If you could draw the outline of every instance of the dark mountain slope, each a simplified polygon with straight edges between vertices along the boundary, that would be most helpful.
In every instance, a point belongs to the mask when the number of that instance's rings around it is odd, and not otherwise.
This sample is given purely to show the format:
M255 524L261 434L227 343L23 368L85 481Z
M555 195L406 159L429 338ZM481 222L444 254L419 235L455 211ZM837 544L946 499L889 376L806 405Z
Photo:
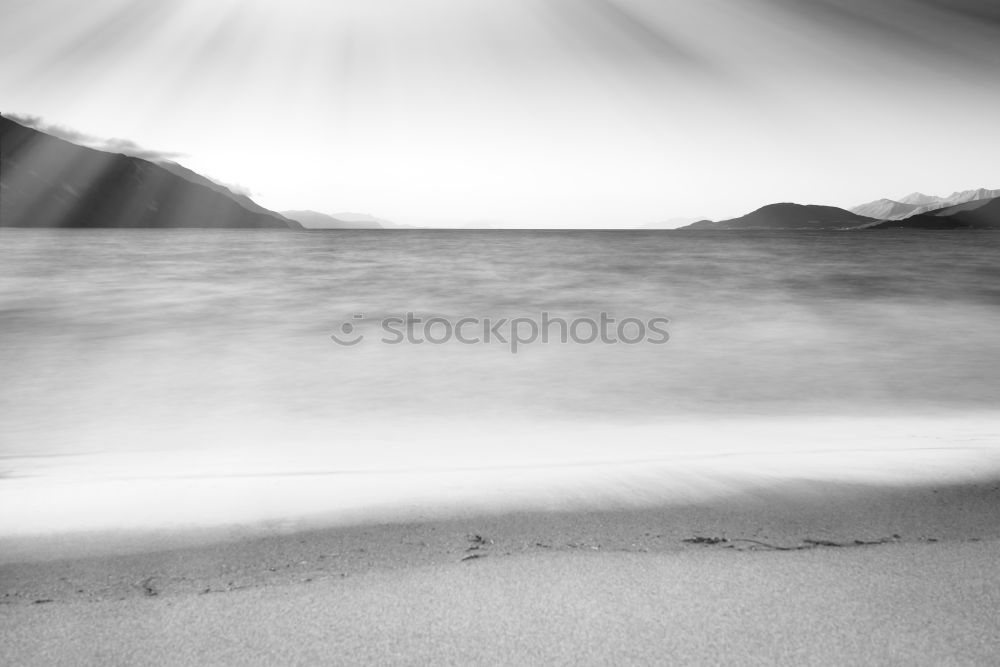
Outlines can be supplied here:
M779 203L765 206L751 213L737 218L715 222L706 220L679 228L689 230L822 230L855 228L874 223L875 219L853 213L836 207L787 203Z
M871 226L870 229L910 229L933 230L969 229L992 230L1000 230L1000 198L994 198L958 205L931 213L912 216L907 219L887 221Z
M262 207L246 195L235 192L228 187L173 161L155 161L155 164L193 183L202 185L231 199L244 208L252 212L289 219L279 213Z
M82 147L21 125L0 115L0 226L18 227L137 228L214 228L301 229L300 225L269 212L252 211L213 189L181 177L148 160Z

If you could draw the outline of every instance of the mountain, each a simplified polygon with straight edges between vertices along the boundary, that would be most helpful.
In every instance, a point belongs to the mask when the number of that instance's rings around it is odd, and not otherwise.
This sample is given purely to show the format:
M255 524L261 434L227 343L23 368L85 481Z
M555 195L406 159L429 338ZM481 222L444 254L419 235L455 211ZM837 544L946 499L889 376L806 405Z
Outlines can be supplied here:
M936 230L970 229L989 230L1000 230L1000 198L980 199L924 214L918 214L902 220L887 221L867 227L874 230L895 229Z
M765 206L742 217L715 222L708 220L702 220L680 228L687 230L833 230L857 228L876 222L873 218L862 216L840 208L815 205L803 205L792 203L779 203Z
M300 225L259 207L255 210L214 188L192 179L198 174L185 178L160 165L140 158L83 147L30 128L0 115L0 226L15 227L150 228L208 228L301 229Z
M973 211L984 207L996 198L985 198L966 202L933 211L927 214L940 217L952 216L960 212Z
M913 205L917 207L934 204L938 202L940 198L936 196L929 196L919 192L915 192L897 200L899 203Z
M292 211L283 211L282 215L299 223L307 229L382 229L378 222L345 220L341 218L309 210L294 210Z
M895 220L907 218L911 216L928 213L958 204L1000 197L1000 190L990 190L983 188L955 192L945 197L913 193L898 200L881 199L849 209L857 214L884 220Z
M883 220L905 218L917 211L920 207L919 205L906 203L888 199L881 199L851 208L850 211L856 214L867 217Z
M685 218L682 217L678 218L673 218L661 221L646 223L639 226L638 229L648 230L661 229L673 229L699 221L705 220L701 217L689 217Z
M175 162L166 160L159 160L154 163L190 182L205 186L231 199L244 208L252 212L282 217L286 217L260 206L246 195L235 192L229 188Z
M955 192L946 197L939 197L935 203L924 205L913 212L914 215L926 213L943 208L974 201L981 200L985 200L1000 197L1000 190L990 190L984 188Z
M347 222L366 223L374 223L386 229L415 229L414 225L396 223L392 221L373 216L369 214L349 212L340 212L331 214L336 218Z

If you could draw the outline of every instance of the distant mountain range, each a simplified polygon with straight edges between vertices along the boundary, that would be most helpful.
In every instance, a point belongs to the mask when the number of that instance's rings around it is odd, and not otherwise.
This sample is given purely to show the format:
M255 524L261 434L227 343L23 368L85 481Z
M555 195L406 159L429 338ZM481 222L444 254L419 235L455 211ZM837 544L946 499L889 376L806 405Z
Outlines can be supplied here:
M913 229L936 230L965 229L979 229L1000 230L1000 198L996 197L989 199L979 199L924 213L914 215L904 219L884 221L872 226L871 229Z
M347 220L330 215L309 210L293 210L281 212L284 217L297 221L304 227L310 229L379 229L383 228L377 222L365 220Z
M298 222L308 229L402 229L413 228L412 226L400 224L367 214L347 212L327 214L309 210L291 210L280 213L285 217Z
M248 197L172 161L155 161L81 146L32 128L0 115L0 226L17 227L243 228L258 229L399 229L409 227L366 214L352 213L325 214L305 209L277 213L260 206ZM916 192L896 200L880 199L847 210L829 206L783 203L769 204L743 216L721 221L699 220L678 229L722 231L757 230L1000 229L1000 191L980 188L940 197ZM646 229L666 227L673 222L644 225Z
M1000 229L1000 190L977 189L953 193L947 197L936 197L915 193L900 200L882 199L847 210L835 207L786 203L767 205L741 217L720 221L703 220L680 228L687 230L803 230L902 229L940 230L961 229Z
M898 220L960 204L981 200L985 200L1000 197L1000 190L991 190L981 188L957 192L945 197L941 197L919 193L913 193L897 200L887 199L881 199L849 209L854 213L883 220Z
M0 226L15 227L210 228L301 229L301 225L256 205L250 200L174 163L155 163L144 159L83 147L22 125L0 115Z
M914 192L898 200L900 203L917 206L922 206L936 203L940 199L936 196L932 196L917 192Z
M368 224L372 224L385 229L414 229L415 227L411 225L398 223L382 218L363 213L345 212L337 212L330 215L336 218L351 223Z
M866 217L883 220L901 219L907 217L917 211L922 206L894 200L886 199L881 199L849 209L851 212Z

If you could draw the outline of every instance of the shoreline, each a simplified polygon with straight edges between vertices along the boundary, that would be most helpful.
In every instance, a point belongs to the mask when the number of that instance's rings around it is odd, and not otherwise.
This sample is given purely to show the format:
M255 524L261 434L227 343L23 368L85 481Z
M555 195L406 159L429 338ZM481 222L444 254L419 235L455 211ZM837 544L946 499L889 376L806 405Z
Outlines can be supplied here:
M34 604L37 599L55 602L86 602L148 596L151 581L156 595L181 595L300 583L359 574L463 562L464 557L499 558L530 553L592 551L667 553L704 549L749 550L788 550L1000 539L1000 484L1000 480L903 486L805 481L747 488L723 498L636 508L481 513L390 522L323 525L321 519L271 526L140 532L75 534L0 539L0 605Z
M33 558L0 564L0 621L6 629L0 660L7 664L160 664L389 663L535 664L569 660L625 664L730 662L991 664L1000 654L992 618L1000 599L1000 511L1000 480L986 482L899 487L805 482L751 490L717 501L625 510L483 514L423 521L303 529L265 535L244 533L182 534L103 543L103 555L80 539L62 544L77 551L55 559L58 540L34 544ZM133 551L106 553L125 545Z

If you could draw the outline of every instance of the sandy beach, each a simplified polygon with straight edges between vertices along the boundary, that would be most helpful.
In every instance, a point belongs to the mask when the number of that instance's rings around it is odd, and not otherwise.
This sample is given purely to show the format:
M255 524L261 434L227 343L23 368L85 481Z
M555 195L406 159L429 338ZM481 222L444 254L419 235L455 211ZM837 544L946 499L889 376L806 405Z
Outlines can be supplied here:
M713 502L616 511L508 513L392 524L300 528L267 534L249 529L194 533L69 536L3 541L0 663L9 664L309 664L546 664L550 663L625 664L994 664L1000 654L995 612L1000 602L1000 482L900 487L810 483L751 489Z

